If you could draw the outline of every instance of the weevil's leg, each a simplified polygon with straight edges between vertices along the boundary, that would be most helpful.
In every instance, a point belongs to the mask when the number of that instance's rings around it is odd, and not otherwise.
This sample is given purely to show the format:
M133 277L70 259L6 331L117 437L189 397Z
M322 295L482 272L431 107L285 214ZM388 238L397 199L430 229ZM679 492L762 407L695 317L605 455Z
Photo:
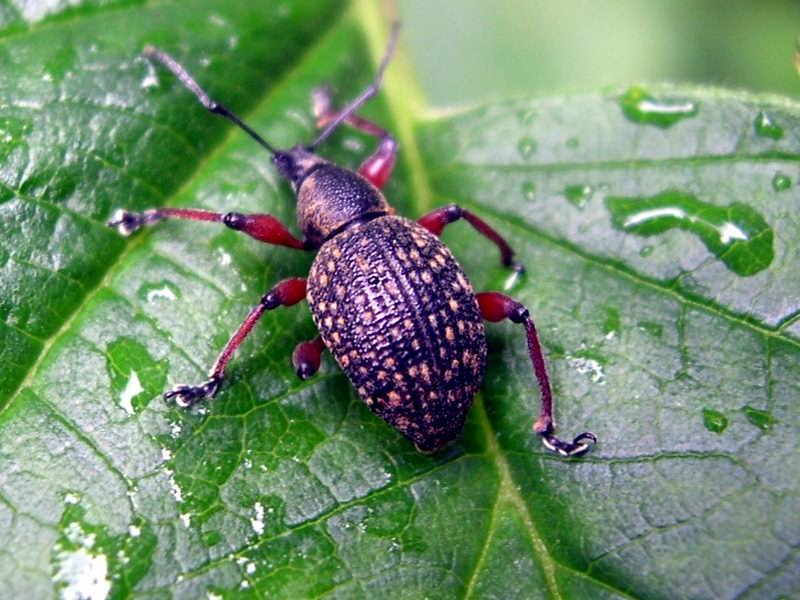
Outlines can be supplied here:
M524 325L526 333L529 355L541 392L541 409L539 417L533 426L534 432L541 436L544 444L548 449L564 456L577 456L587 452L597 440L596 436L589 432L580 433L570 444L554 436L555 424L553 413L552 392L545 361L535 326L525 306L503 294L496 292L483 292L476 295L484 319L491 322L497 322L508 319L515 323Z
M260 241L270 244L284 246L296 249L307 249L305 244L300 240L294 237L279 220L269 214L244 214L233 212L223 213L213 212L197 209L167 208L149 209L137 214L120 209L107 223L108 226L117 228L120 233L127 236L143 226L152 224L164 219L182 219L223 223L227 227L244 233Z
M320 367L321 355L326 347L320 335L314 339L309 341L304 341L298 344L295 349L292 356L292 362L298 377L302 380L307 379L316 373Z
M357 171L378 188L382 188L390 177L395 165L398 148L397 141L388 131L376 124L351 113L345 119L346 123L380 140L377 150L364 161ZM325 127L340 115L333 107L328 87L318 87L312 93L313 112L317 120L317 126L321 128Z
M182 407L187 407L206 397L213 397L217 392L225 376L224 371L236 350L249 334L265 312L281 306L291 306L306 298L306 280L301 278L291 278L279 282L271 291L264 295L258 305L252 309L228 342L218 357L210 373L207 381L197 386L179 385L172 390L164 394L164 400L174 399L175 404Z
M504 266L513 266L514 270L521 273L525 270L522 264L513 262L514 251L505 239L487 223L472 213L455 204L451 204L435 210L419 218L418 223L435 235L440 235L445 226L463 218L479 233L497 246L501 254L501 261Z

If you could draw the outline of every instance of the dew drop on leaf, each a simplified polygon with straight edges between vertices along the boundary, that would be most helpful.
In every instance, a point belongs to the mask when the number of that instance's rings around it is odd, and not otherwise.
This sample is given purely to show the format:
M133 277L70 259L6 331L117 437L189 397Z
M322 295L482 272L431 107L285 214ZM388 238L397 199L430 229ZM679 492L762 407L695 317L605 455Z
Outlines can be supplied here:
M717 433L721 433L728 427L728 420L721 412L708 408L703 408L703 422L705 427L710 431Z
M727 206L718 206L702 201L691 195L673 190L669 190L653 196L636 198L606 197L606 205L611 214L613 226L619 230L644 236L659 235L675 227L695 234L714 255L721 260L732 271L741 276L752 276L767 268L774 258L773 231L758 211L747 204L733 203Z
M621 329L621 320L619 311L617 309L610 307L606 307L606 318L603 324L603 332L605 335L606 339L611 339L619 333Z
M534 182L530 181L527 181L522 184L521 188L523 196L527 200L532 202L535 198L535 193L536 187Z
M741 409L747 419L750 423L763 431L769 431L776 421L772 414L767 411L755 408L749 405L746 405Z
M564 190L564 195L570 203L579 209L583 209L593 193L593 188L588 185L568 185Z
M774 176L772 180L772 186L775 192L781 192L787 190L791 188L792 182L790 177L778 171Z
M530 159L535 153L538 147L536 140L529 136L524 136L526 137L521 138L518 144L518 150L522 158L526 160Z
M620 105L625 116L630 120L636 123L653 125L663 128L667 128L684 119L695 116L698 112L698 106L696 102L676 99L657 99L648 94L642 87L634 86L627 90L620 100Z
M781 139L784 135L784 129L780 126L764 111L760 111L757 115L754 124L755 131L757 135L775 140Z

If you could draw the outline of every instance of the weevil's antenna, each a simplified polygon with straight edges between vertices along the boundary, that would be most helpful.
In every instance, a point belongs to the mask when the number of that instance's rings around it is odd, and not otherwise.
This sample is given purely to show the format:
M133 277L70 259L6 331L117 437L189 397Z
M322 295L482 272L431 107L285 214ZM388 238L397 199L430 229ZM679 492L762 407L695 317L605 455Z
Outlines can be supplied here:
M146 58L160 63L172 72L186 88L194 94L203 106L211 112L220 115L229 120L241 128L270 153L275 155L278 151L270 144L236 115L224 106L211 99L208 95L191 76L181 64L168 54L152 46L147 45L142 52Z
M395 21L392 25L388 45L374 78L372 83L338 113L328 124L308 148L310 152L323 142L346 120L360 108L370 99L376 95L380 87L385 69L386 69L394 51L400 27L399 22Z

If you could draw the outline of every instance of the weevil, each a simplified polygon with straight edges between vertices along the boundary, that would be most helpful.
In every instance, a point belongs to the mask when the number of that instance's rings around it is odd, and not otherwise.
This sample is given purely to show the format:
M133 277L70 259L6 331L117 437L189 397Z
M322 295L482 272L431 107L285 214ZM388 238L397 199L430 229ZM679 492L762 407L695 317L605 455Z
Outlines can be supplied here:
M583 432L570 443L556 438L551 385L536 328L526 306L497 291L475 293L461 266L438 237L447 225L462 219L499 249L502 265L522 271L509 244L496 230L472 212L453 204L435 210L414 221L396 215L381 191L393 171L398 150L397 140L384 128L357 115L357 111L378 92L397 40L398 26L394 25L386 51L370 85L340 110L335 109L328 89L316 88L311 101L320 132L311 144L278 150L231 111L211 98L180 63L162 50L146 46L144 56L169 70L206 109L235 123L267 151L278 173L287 180L297 201L297 217L303 239L294 236L279 220L268 214L221 213L189 208L156 208L137 213L119 210L107 224L125 235L167 218L219 223L265 243L316 253L308 278L290 278L277 283L251 310L220 353L206 381L194 386L180 384L163 396L183 408L216 395L224 381L226 368L234 353L265 312L307 301L320 336L297 345L292 356L293 367L302 380L312 376L320 367L322 353L328 349L370 410L410 440L420 452L431 453L451 443L460 433L485 373L487 350L484 323L508 320L524 327L530 360L541 392L541 410L533 428L548 449L568 457L584 453L597 441L593 433ZM379 139L377 148L354 172L317 155L317 149L344 123Z

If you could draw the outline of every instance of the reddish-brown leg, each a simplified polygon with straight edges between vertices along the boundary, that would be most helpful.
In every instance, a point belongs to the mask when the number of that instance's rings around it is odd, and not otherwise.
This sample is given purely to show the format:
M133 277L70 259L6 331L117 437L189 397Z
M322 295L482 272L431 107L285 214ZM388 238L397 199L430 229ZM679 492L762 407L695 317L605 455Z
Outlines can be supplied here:
M476 295L484 319L491 322L497 322L508 319L515 323L524 325L526 333L529 356L536 375L541 393L541 410L538 419L533 426L534 432L541 436L544 444L547 448L564 456L576 456L587 452L597 440L596 436L589 432L580 433L570 444L554 436L555 424L553 409L552 392L544 357L535 326L525 306L503 294L496 292L483 292Z
M326 347L320 335L314 339L309 341L304 341L298 344L295 349L292 356L292 362L298 377L302 380L307 379L316 373L320 367L321 355Z
M378 149L364 161L358 170L359 174L366 178L379 189L383 187L390 177L395 164L398 146L397 141L386 130L374 123L355 115L350 115L344 121L350 125L370 135L380 139ZM329 90L323 86L314 90L312 94L313 108L318 127L323 128L339 115L338 111L332 108L332 103Z
M305 243L294 237L279 220L269 214L244 214L233 212L221 213L195 209L171 208L158 208L136 213L120 210L107 222L108 226L117 228L120 233L127 236L143 226L150 225L164 219L181 219L222 223L230 228L244 233L262 242L297 249L306 249Z
M228 342L218 357L210 373L207 381L197 386L179 385L172 390L164 394L165 400L173 399L178 406L187 407L206 397L213 397L217 392L224 378L224 371L236 350L249 334L265 312L281 306L291 306L306 298L306 280L301 278L291 278L279 282L271 291L264 295L258 305L252 309Z
M488 239L497 246L501 253L501 261L504 266L513 266L516 272L524 272L524 266L519 263L513 263L514 251L502 236L484 221L472 213L455 204L451 204L435 210L419 218L417 223L439 237L445 226L463 218L479 233Z

